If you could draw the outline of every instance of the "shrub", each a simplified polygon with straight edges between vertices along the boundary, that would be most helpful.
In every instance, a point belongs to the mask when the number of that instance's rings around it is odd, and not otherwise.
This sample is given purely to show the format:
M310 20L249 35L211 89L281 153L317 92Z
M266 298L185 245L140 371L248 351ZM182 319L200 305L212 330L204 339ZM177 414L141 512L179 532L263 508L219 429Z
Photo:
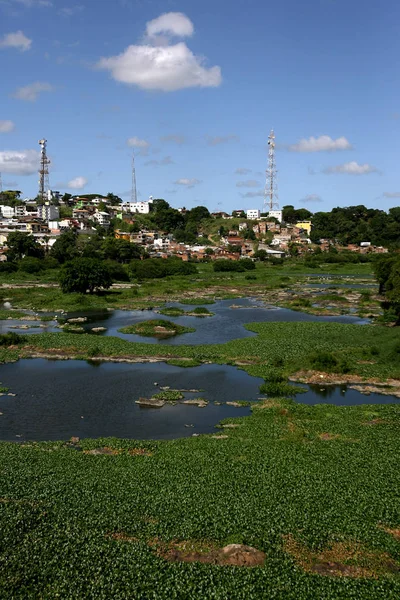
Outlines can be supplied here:
M38 273L44 269L43 261L38 258L32 257L25 257L19 261L18 266L19 270L31 274Z
M236 261L221 259L214 261L213 266L214 272L243 272L246 270L245 266L242 261Z
M4 334L0 334L0 346L6 346L17 345L23 343L27 341L27 336L18 334L14 332L9 332Z
M193 263L185 262L177 258L165 259L154 258L156 259L138 260L132 260L129 266L129 273L131 278L142 279L150 279L163 278L172 275L189 275L197 273L197 268Z
M16 264L12 262L2 262L4 261L0 262L0 273L8 273L15 272L17 269L18 268Z
M333 353L327 352L316 353L310 356L310 361L313 367L313 368L321 371L341 373L348 373L351 369L349 364L347 358L343 357L337 358Z
M246 280L257 280L257 276L254 274L246 274L245 277Z

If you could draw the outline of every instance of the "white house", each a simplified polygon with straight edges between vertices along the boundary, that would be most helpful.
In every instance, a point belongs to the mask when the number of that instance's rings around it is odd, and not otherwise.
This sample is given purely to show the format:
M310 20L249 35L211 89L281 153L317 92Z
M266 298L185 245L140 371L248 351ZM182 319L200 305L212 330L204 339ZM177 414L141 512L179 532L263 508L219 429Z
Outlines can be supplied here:
M15 212L14 208L6 205L0 205L0 207L1 213L4 218L11 218L14 216Z
M110 223L110 221L109 216L107 212L96 211L93 216L93 217L98 223L100 225L104 227L108 227Z
M247 219L252 220L259 219L260 217L260 210L252 209L246 211L246 215Z
M122 204L122 209L125 213L126 212L145 214L149 214L150 210L150 205L152 201L146 201L144 202L127 202Z
M271 217L275 218L280 222L282 222L283 214L281 210L272 210L268 212L268 216Z

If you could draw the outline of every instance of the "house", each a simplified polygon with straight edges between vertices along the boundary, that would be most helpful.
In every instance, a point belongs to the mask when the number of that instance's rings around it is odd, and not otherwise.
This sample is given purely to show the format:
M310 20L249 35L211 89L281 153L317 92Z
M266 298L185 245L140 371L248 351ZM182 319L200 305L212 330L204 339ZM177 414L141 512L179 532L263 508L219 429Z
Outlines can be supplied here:
M247 219L252 220L256 220L260 218L260 210L256 209L250 209L246 211L246 215Z
M94 220L96 220L98 224L104 227L109 227L110 223L110 219L108 214L109 213L96 210L96 211L93 215Z

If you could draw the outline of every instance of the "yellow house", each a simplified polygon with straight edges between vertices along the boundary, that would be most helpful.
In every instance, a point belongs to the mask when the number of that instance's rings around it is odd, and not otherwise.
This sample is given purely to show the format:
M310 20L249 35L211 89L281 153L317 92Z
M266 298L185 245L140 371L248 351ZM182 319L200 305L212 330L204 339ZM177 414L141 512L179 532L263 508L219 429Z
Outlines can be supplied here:
M296 223L296 227L306 230L308 235L310 235L312 225L311 221L304 221L302 222L298 222Z

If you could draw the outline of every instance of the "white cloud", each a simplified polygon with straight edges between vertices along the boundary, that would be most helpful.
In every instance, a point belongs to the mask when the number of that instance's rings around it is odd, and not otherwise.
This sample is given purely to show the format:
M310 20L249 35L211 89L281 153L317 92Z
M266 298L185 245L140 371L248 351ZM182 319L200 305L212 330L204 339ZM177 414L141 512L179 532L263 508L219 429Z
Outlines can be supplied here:
M197 185L201 183L201 181L195 178L190 179L188 178L180 178L174 182L175 185L179 185L184 186L188 188L192 188Z
M256 191L251 191L247 192L244 194L239 194L244 198L249 198L264 197L265 193L264 190L260 190Z
M375 172L379 170L375 167L366 163L362 165L358 164L355 160L347 163L340 165L329 167L323 170L323 173L328 174L340 174L359 175L363 175Z
M70 189L75 189L79 190L84 188L87 185L88 181L85 177L79 176L78 176L67 183L66 187Z
M161 40L154 37L163 32L170 35L187 36L193 32L193 26L190 20L181 13L167 13L147 23L146 33L150 36L140 45L129 45L120 55L101 58L97 64L97 68L109 71L114 80L148 90L174 91L194 87L216 87L220 85L222 80L220 66L208 68L204 66L205 61L203 57L195 56L184 42L169 45L168 37Z
M194 31L194 27L192 22L187 16L180 12L169 12L171 13L166 13L148 22L146 26L146 34L151 37L160 34L167 34L179 37L189 37L193 35Z
M322 198L319 195L315 194L307 194L303 199L302 197L301 202L306 203L322 202Z
M186 139L183 135L172 134L170 135L160 137L160 141L163 142L172 142L178 144L176 145L181 145L185 143Z
M10 132L15 128L15 124L10 120L0 120L0 133L6 133Z
M400 192L384 192L383 195L386 198L400 198Z
M288 147L289 151L296 152L305 152L340 151L352 149L352 146L348 140L344 137L337 138L336 140L327 135L323 135L317 138L312 136L307 139L303 138L296 144L291 145Z
M245 175L251 173L251 169L245 168L238 168L235 170L235 174L240 175Z
M258 181L254 180L247 180L245 181L240 181L236 183L236 187L245 187L252 188L259 187L260 185L260 183Z
M34 82L34 83L18 88L13 95L13 97L21 100L33 102L37 99L40 93L45 92L52 92L55 88L50 84L46 82Z
M0 41L0 48L15 48L20 50L24 52L30 49L32 44L32 40L25 36L25 35L20 29L19 31L12 33L5 34Z
M172 164L174 164L174 162L171 157L172 156L165 156L163 159L159 160L151 160L144 163L144 166L164 166Z
M48 7L53 6L53 3L49 0L14 0L15 3L20 4L26 7Z
M216 137L207 136L207 144L211 146L215 146L221 144L228 143L234 141L238 141L239 138L235 135L228 135L226 136L214 136Z
M40 162L40 152L36 150L23 150L21 151L4 151L0 152L0 172L5 173L19 175L31 175L38 171Z
M135 136L136 137L129 138L127 141L128 146L133 147L144 149L146 149L150 147L150 143L147 141L143 139L141 139Z
M139 154L143 156L147 155L151 144L147 140L141 139L135 136L130 138L127 141L127 145L133 148L139 149Z
M66 17L73 16L83 11L85 7L82 5L73 5L75 6L68 7L64 7L59 10L59 14Z

